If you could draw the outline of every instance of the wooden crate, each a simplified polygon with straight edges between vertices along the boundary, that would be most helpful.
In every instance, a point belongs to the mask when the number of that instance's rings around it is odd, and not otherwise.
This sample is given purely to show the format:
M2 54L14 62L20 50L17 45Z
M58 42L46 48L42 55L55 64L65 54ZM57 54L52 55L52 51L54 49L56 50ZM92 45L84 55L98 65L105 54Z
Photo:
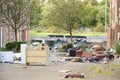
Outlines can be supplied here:
M41 45L35 46L27 46L26 53L26 64L29 65L31 63L39 63L46 64L47 63L48 55L48 51L49 49L47 45L44 45L44 46L40 44Z

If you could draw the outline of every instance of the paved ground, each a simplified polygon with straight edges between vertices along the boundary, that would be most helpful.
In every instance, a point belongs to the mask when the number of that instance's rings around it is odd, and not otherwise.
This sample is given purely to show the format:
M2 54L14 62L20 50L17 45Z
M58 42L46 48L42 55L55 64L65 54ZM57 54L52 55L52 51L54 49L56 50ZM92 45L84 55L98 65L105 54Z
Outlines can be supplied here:
M119 76L120 70L120 61L116 61L115 59L115 61L108 63L110 64L96 63L88 63L72 62L50 62L47 66L43 65L40 65L32 64L29 66L27 66L23 64L14 64L4 63L0 63L0 80L120 80L120 74ZM83 73L87 76L86 77L85 79L77 78L71 78L65 79L64 76L65 73L60 73L61 69L63 72L63 70L67 70L71 71L68 73ZM53 59L57 56L50 55L52 56L52 60Z
M62 63L58 62L53 62L55 63L50 63L50 64L46 66L40 65L34 65L26 66L22 64L14 64L4 63L0 63L0 80L119 80L119 75L115 73L114 74L111 72L107 72L106 70L106 72L101 69L105 68L103 69L109 69L107 68L111 65L100 63L87 63L71 62L66 62ZM86 78L84 79L75 78L71 78L65 79L63 73L58 72L62 70L70 70L72 74L73 73L76 73L81 72L85 74L86 76ZM112 72L112 70L114 71L118 68L119 70L118 74L120 71L120 68L115 67L116 68L112 68L111 70ZM99 69L99 67L103 66L101 67L104 67Z

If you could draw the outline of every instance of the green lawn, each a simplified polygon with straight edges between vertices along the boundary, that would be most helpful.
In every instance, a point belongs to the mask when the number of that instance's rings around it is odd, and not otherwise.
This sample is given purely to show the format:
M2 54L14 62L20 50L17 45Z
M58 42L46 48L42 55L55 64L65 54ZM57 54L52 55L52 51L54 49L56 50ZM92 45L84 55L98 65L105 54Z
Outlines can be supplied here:
M88 33L80 33L76 34L78 33L73 33L74 36L106 36L106 34L105 33L95 32L92 32ZM70 35L67 33L38 33L31 31L30 34L30 36L41 36L54 35Z

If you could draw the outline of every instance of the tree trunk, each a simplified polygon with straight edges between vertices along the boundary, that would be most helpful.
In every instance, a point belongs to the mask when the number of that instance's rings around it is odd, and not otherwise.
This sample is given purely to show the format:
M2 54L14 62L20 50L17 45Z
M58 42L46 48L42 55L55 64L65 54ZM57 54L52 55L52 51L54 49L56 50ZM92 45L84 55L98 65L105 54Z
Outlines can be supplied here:
M17 36L17 29L15 29L15 42L16 42L18 41ZM17 50L17 43L16 44L14 52L18 51Z
M17 29L15 29L15 41L17 42L18 41L17 36Z
M73 43L72 34L72 30L70 28L69 34L70 32L70 39L72 45Z

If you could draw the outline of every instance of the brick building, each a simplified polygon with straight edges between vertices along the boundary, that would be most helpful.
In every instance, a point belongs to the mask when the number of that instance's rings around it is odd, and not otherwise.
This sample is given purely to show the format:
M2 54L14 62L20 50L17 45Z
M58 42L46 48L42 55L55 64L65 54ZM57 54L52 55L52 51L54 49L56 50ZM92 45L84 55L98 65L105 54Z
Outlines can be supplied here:
M3 26L0 26L0 47L5 47L5 44L9 42L15 41L15 35L14 35L14 31L12 30L12 28L3 25ZM29 29L26 28L26 27L18 31L17 35L18 34L18 41L26 41L27 42L29 37ZM4 26L4 27L3 27Z
M119 37L119 35L118 35L120 31L120 0L110 0L110 26L108 28L108 33L107 31L108 36L107 45L109 48L114 46L114 44L118 41Z
M0 26L0 47L5 47L5 44L9 42L15 41L15 35L14 31L11 27L0 22L1 23ZM24 18L24 20L25 24L20 27L17 32L17 37L18 41L26 41L26 43L29 39L29 32L30 22L29 24L30 21L29 14L25 14L21 16L20 17L21 22ZM22 0L25 2L23 2L26 6L27 10L29 10L29 8L28 1L30 0ZM2 7L4 7L4 3L0 3L0 11L2 14Z

